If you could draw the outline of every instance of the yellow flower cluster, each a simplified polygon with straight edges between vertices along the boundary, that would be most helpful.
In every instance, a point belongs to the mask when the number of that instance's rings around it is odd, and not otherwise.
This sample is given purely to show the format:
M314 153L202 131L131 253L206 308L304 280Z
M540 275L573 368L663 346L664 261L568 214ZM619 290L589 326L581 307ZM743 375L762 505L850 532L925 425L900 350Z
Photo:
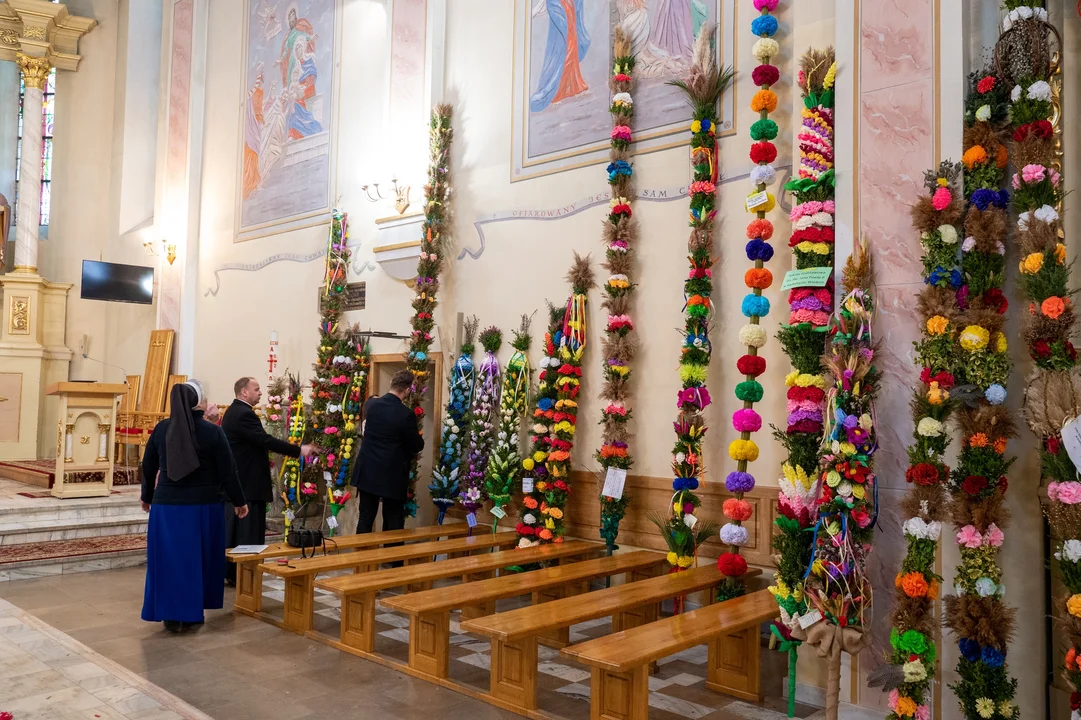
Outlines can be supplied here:
M624 377L628 374L630 370L629 366L623 365L608 365L607 370L615 373L619 375Z
M969 325L959 334L959 340L962 347L969 352L973 352L984 349L987 345L990 339L990 333L987 329L977 325Z
M828 387L825 378L821 375L806 373L801 373L797 370L793 370L786 375L785 380L786 387L791 387L796 386L804 388L813 386L824 390Z
M946 317L940 315L936 315L929 318L926 323L927 331L929 335L936 336L945 334L948 328L949 322Z
M552 506L547 506L542 510L542 514L550 515L553 518L558 520L563 518L563 512L560 508Z
M757 445L754 441L750 440L737 439L732 442L729 447L729 455L732 460L754 462L759 456L759 449Z
M671 551L666 554L666 559L669 564L674 567L687 568L691 567L694 563L694 558L691 556L680 556L676 553Z
M1020 272L1024 274L1037 274L1042 268L1044 260L1044 254L1040 252L1035 252L1029 254L1023 258L1019 265Z
M607 281L607 285L614 288L623 289L630 287L630 283L626 278L614 277L610 277Z
M1005 353L1008 349L1008 342L1004 333L1000 332L996 332L994 336L995 352L1000 353Z
M556 409L577 408L577 403L570 399L559 399L555 405Z
M808 253L812 253L820 255L828 255L831 251L831 245L827 243L817 243L808 241L804 241L799 243L795 246L797 251Z
M837 62L833 62L828 70L823 80L823 88L828 90L832 87L835 81L838 69Z
M1054 253L1055 253L1056 262L1060 265L1065 264L1066 258L1066 248L1064 244L1058 243L1055 247Z
M1073 616L1081 618L1081 594L1073 594L1067 601L1067 610Z
M794 485L798 484L806 490L810 490L812 483L812 479L802 467L795 467L786 462L782 467L784 478Z

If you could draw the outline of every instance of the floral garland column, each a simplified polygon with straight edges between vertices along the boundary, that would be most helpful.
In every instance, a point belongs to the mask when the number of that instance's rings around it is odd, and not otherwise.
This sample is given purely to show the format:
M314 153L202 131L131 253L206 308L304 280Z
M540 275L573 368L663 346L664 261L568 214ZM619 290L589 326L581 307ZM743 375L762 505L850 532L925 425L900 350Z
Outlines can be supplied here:
M475 348L474 342L480 321L474 316L464 321L463 340L458 357L451 371L448 383L448 401L446 405L440 443L438 465L433 471L432 482L428 487L432 500L438 510L438 524L443 524L447 510L454 505L459 493L459 480L464 435L468 427L468 415L473 399L475 376L475 368L472 356Z
M530 326L531 316L523 315L519 329L515 331L512 345L514 352L509 360L504 374L499 407L499 423L495 443L487 467L484 479L485 494L493 501L492 513L494 517L493 532L497 531L498 521L505 516L504 506L509 502L521 478L521 460L519 446L519 435L521 419L527 408L532 373L527 354L531 344Z
M712 47L716 28L702 28L695 44L690 72L684 80L671 83L683 90L692 106L691 145L693 180L689 188L691 233L688 241L689 273L684 285L685 307L685 327L680 359L680 378L682 387L677 398L678 415L674 425L676 439L673 449L673 496L667 512L649 516L661 532L669 549L667 556L672 571L684 570L694 564L698 547L715 532L716 524L696 518L694 514L701 502L695 493L703 473L702 446L706 428L703 412L711 400L706 385L711 352L709 334L712 311L712 276L716 186L719 171L716 132L718 100L732 82L733 71L718 65Z
M406 367L414 373L415 380L405 401L417 418L418 433L423 433L424 410L421 406L428 389L430 370L430 350L440 274L444 260L443 255L449 239L444 233L447 213L450 148L452 137L450 104L440 104L433 109L430 121L430 162L425 190L425 214L413 304L412 332L405 358ZM405 508L408 517L415 517L417 512L415 490L420 458L419 454L412 459Z
M332 479L327 488L328 507L332 521L328 518L329 536L333 536L337 527L337 516L351 497L349 486L353 469L352 461L359 449L359 435L363 404L366 398L369 378L371 348L367 338L358 342L355 338L355 332L351 331L339 340L338 358L352 358L354 370L340 399L341 427L337 437L337 446L326 456L327 470L332 473Z
M466 453L468 460L466 473L460 484L459 501L468 513L472 514L484 504L484 478L489 462L489 457L495 437L496 409L500 401L500 367L496 355L502 343L502 333L497 327L490 327L481 332L479 340L486 354L479 367L473 403L470 414L470 435Z
M984 72L974 76L967 103L963 163L965 167L964 190L969 203L965 216L959 276L949 279L954 288L957 311L954 396L962 400L955 415L962 435L957 464L950 476L951 513L961 557L954 580L954 594L946 596L945 621L958 642L961 655L957 665L958 682L951 685L966 719L1015 720L1021 712L1013 703L1017 681L1010 677L1005 658L1015 625L1016 609L1006 606L998 555L1008 514L1005 505L1008 469L1014 460L1006 455L1008 439L1016 434L1013 415L1004 403L1011 366L1004 329L1008 304L1003 292L1009 193L1000 189L1009 159L1000 135L1006 107L1000 102L1002 83Z
M746 201L746 208L757 216L747 227L747 256L755 265L745 274L745 284L752 290L743 300L741 309L748 322L739 331L739 342L747 347L747 352L737 362L737 368L746 378L737 388L737 396L745 405L734 413L731 424L741 436L729 445L729 457L737 463L737 469L726 476L726 489L736 497L725 501L723 509L727 522L720 530L721 541L730 548L718 558L718 567L727 577L718 590L717 599L721 601L742 595L745 589L740 578L748 569L739 549L748 543L748 530L741 524L750 518L751 505L742 498L744 494L755 487L755 477L747 471L749 463L758 459L759 447L750 436L762 428L762 418L752 406L762 398L762 388L756 378L765 371L766 361L757 353L766 343L766 334L759 321L769 313L770 303L761 293L772 285L772 273L763 266L773 255L773 248L767 243L773 233L773 225L765 217L776 205L775 196L766 189L777 179L772 164L778 153L772 141L778 134L777 124L767 116L777 108L778 97L770 88L779 78L779 71L770 62L779 52L778 42L771 39L778 27L777 20L769 13L777 8L778 0L754 0L754 7L762 13L750 23L752 32L760 37L752 50L760 64L752 73L753 82L761 88L752 98L751 108L761 116L751 127L752 146L750 156L757 166L750 175L755 188ZM754 390L747 392L747 383L754 383Z
M951 471L943 462L951 438L945 429L957 403L949 397L954 384L955 347L953 337L958 313L950 278L957 265L958 226L963 212L961 165L947 161L924 175L927 194L912 207L913 225L921 237L924 286L917 297L922 336L915 347L921 377L910 404L914 428L914 443L908 448L909 466L904 477L911 487L900 506L904 534L908 550L897 573L888 664L877 669L868 683L889 692L890 720L930 716L931 690L938 654L934 641L937 625L933 606L939 593L939 579L935 571L942 525L947 516L948 500L944 487Z
M611 208L603 233L606 244L605 267L610 274L604 285L605 297L603 304L608 314L603 344L604 366L604 385L599 397L606 403L602 411L603 440L595 457L606 474L609 468L629 470L634 462L629 449L627 423L632 416L628 402L631 367L637 348L632 317L629 313L634 290L633 275L636 242L638 238L638 222L631 219L634 194L630 156L630 127L633 111L632 90L634 61L622 27L616 27L614 44L615 66L610 86L613 93L610 110L614 123L608 172L611 196L625 200ZM620 523L631 500L625 489L619 498L600 495L600 535L605 541L609 555L615 549Z
M522 484L523 498L516 530L519 537L518 547L529 547L539 544L538 534L543 528L539 511L542 501L547 506L546 491L548 484L548 476L545 464L550 447L550 433L554 424L555 406L558 397L557 376L559 365L558 349L561 338L565 308L548 303L549 320L545 338L545 354L540 363L539 381L532 416L530 453L522 459Z

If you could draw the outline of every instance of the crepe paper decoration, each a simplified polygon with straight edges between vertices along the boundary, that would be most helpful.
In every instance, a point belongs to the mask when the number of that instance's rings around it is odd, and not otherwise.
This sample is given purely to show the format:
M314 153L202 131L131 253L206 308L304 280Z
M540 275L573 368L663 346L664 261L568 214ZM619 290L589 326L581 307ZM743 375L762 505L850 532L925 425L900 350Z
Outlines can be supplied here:
M609 208L608 222L603 225L605 256L603 266L610 274L603 287L605 295L601 305L608 314L602 348L604 384L599 395L601 406L602 445L594 455L601 467L600 532L609 555L615 550L620 523L630 502L630 496L625 490L619 498L606 496L603 491L604 476L610 468L629 470L633 464L628 427L632 414L630 403L630 382L637 343L631 308L635 288L634 277L636 247L639 236L638 221L632 217L635 194L629 140L612 139L607 175L612 198L627 198L627 203L617 203ZM634 58L622 27L616 26L613 50L615 61L610 86L612 97L610 110L615 127L626 127L630 133L633 115Z
M451 370L448 381L448 399L444 412L437 466L433 470L432 480L428 487L430 495L438 511L437 522L442 526L447 511L456 502L459 492L463 446L468 428L468 417L473 398L475 379L475 366L472 358L479 320L474 316L464 321L463 340L458 356Z
M523 498L519 511L519 521L515 529L519 538L518 547L530 547L540 543L539 533L545 528L540 510L542 503L547 507L549 478L546 462L549 452L552 448L552 429L556 422L556 405L559 393L558 374L560 366L559 349L562 338L564 318L566 311L564 306L557 306L548 302L548 324L545 336L544 355L540 362L539 380L529 427L531 440L528 454L521 461L521 479Z
M501 387L495 443L489 458L483 481L484 493L493 503L493 512L497 507L499 511L494 513L493 532L497 532L500 515L519 485L522 472L519 437L521 421L527 409L532 375L528 354L531 343L530 328L531 316L523 314L519 329L514 331L514 337L511 343L514 351L507 364Z
M963 209L962 165L945 160L937 169L925 173L926 194L912 209L913 226L922 239L924 287L920 290L917 304L922 337L915 343L915 359L921 373L911 401L914 443L908 447L909 464L905 476L909 489L900 506L907 551L896 574L888 661L873 672L868 683L890 693L890 720L903 719L897 708L930 714L934 678L939 650L935 643L938 622L933 608L941 590L935 568L943 522L947 517L948 500L945 489L950 472L944 461L952 437L943 431L956 408L957 400L953 395L954 340L951 325L957 326L953 292L928 281L937 267L952 271L957 261L956 242L946 242L957 237ZM950 202L937 210L932 198L943 188L950 194Z
M300 505L301 472L303 467L301 458L285 457L279 476L280 497L283 501L283 514L285 527L287 531ZM287 401L288 411L285 424L288 429L287 442L298 446L303 444L307 426L307 415L299 378L289 373L287 377L288 390Z
M827 662L826 719L838 719L842 651L854 656L870 645L873 591L867 567L878 511L878 493L873 458L879 446L874 405L881 377L876 366L877 343L872 329L876 303L872 292L873 268L867 241L863 241L846 263L843 273L844 298L840 301L827 331L828 341L823 361L827 383L827 406L824 449L818 468L819 483L818 516L813 532L812 559L806 570L802 588L813 623L803 622L791 631L793 637L812 647Z
M404 402L415 413L419 433L423 434L424 411L422 405L430 383L430 351L435 324L434 315L440 283L440 276L449 242L448 211L450 149L452 138L451 118L452 110L450 104L441 104L432 109L429 128L431 153L425 190L424 219L413 304L414 313L411 323L412 330L404 358L406 367L414 373L414 382ZM419 453L411 461L405 509L408 517L415 517L417 512L415 487L419 471Z
M483 359L477 369L477 376L469 422L469 440L464 449L466 458L466 469L460 483L459 501L467 513L475 513L485 502L484 480L496 434L498 420L496 410L500 403L501 375L498 359L496 355L502 343L502 331L495 327L489 327L480 334L479 340L485 352Z
M650 512L649 517L658 528L669 550L667 557L671 572L678 572L695 565L698 547L716 532L716 523L698 517L701 500L695 493L703 476L703 441L706 430L704 411L710 400L706 382L712 349L709 337L712 314L714 228L719 161L717 139L717 102L734 78L732 69L719 67L712 46L716 27L702 27L694 46L689 74L685 79L670 82L685 93L692 108L690 152L694 178L689 188L690 203L689 222L691 229L687 249L690 268L684 284L684 329L680 355L680 391L677 398L677 416L673 425L676 437L672 452L673 496L664 512ZM682 598L677 598L677 611L682 611Z

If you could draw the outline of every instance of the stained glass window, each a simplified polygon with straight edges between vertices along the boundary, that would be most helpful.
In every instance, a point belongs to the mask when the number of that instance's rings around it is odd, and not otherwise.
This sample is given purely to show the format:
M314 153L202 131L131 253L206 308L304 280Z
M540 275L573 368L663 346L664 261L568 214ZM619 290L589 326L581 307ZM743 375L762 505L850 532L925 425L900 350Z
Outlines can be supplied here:
M51 180L55 99L56 68L53 68L48 76L43 93L42 128L43 143L42 148L42 166L40 216L40 225L49 225L51 198ZM18 143L16 153L16 189L14 207L18 208L18 198L21 151L21 142L23 130L23 101L25 94L25 82L20 77L20 94L18 128Z

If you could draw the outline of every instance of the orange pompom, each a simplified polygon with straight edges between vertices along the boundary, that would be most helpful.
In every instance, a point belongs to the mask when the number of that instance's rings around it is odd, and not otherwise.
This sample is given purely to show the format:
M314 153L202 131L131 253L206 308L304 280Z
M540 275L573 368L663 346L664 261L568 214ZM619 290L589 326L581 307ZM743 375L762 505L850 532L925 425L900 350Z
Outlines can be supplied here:
M748 520L752 514L752 506L748 501L729 498L723 502L722 510L725 517L733 521L742 522Z
M921 598L927 596L929 588L928 584L922 573L916 572L911 572L904 575L901 579L901 587L906 596L913 598Z
M750 288L767 289L772 285L773 277L771 271L764 268L760 269L756 268L751 268L745 274L745 284Z
M748 239L760 239L767 241L771 239L774 229L773 225L769 220L763 219L755 219L748 224L746 233Z
M769 113L775 112L778 104L778 97L772 90L759 90L754 95L751 102L751 109L755 112L761 112L764 110Z
M962 161L966 168L971 170L976 164L980 164L986 161L987 157L987 153L984 147L980 145L974 145L964 152L962 157Z

